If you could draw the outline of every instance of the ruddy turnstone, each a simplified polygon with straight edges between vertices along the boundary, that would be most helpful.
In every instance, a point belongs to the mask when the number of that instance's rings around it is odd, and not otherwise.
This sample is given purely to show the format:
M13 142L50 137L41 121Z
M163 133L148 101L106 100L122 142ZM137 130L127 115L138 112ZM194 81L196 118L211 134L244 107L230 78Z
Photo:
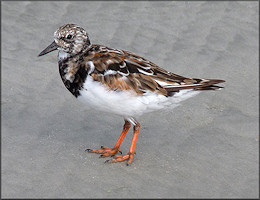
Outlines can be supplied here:
M78 99L83 102L90 105L95 109L120 115L124 118L124 124L122 133L113 148L102 146L100 150L92 149L87 149L88 152L102 154L101 157L114 156L109 162L116 162L127 161L128 166L133 160L137 140L140 129L140 123L135 119L145 113L165 108L169 109L178 106L180 102L197 94L202 90L215 90L223 87L214 85L225 81L224 80L212 79L187 78L167 71L137 54L131 52L118 49L109 48L105 46L95 44L91 44L87 32L82 28L74 24L67 24L60 27L54 34L54 41L38 55L41 56L55 50L59 50L58 55L59 72L62 80L67 89ZM129 152L125 155L116 155L120 150L120 146L132 124L133 126L133 136Z

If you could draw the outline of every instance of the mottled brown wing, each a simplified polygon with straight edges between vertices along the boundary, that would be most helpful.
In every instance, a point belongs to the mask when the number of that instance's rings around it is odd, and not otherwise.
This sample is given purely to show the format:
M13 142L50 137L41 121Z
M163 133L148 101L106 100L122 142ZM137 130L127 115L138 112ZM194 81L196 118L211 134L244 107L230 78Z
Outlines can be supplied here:
M198 90L207 89L215 89L221 87L212 85L219 83L224 82L223 80L209 79L204 79L188 78L169 72L149 61L131 52L115 49L108 48L103 46L96 45L94 46L95 52L90 60L94 63L95 69L92 74L93 79L107 85L111 90L134 90L138 94L142 94L147 91L157 92L166 96L170 95L170 93L178 91L184 89L190 89L190 88Z
M214 85L220 83L225 82L224 80L214 79L205 79L193 78L189 78L175 74L171 72L169 72L164 69L145 59L133 53L129 52L125 52L131 59L131 61L134 61L135 66L132 66L133 68L136 67L138 71L143 70L141 72L145 71L145 73L149 73L149 75L152 80L156 81L156 83L160 85L163 89L167 91L167 95L171 92L177 92L180 90L185 89L206 90L212 90L221 88L223 87ZM137 63L138 65L135 64Z

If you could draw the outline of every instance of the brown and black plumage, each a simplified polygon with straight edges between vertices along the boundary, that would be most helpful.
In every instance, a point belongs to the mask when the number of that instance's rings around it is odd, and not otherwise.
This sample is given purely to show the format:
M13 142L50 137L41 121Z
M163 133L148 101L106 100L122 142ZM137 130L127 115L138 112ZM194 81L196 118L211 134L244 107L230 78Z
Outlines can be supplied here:
M213 90L223 88L215 84L224 82L224 80L214 79L209 79L189 78L169 72L144 58L132 52L107 47L95 44L91 44L87 32L82 28L74 24L66 24L58 29L54 34L54 42L39 54L39 57L57 49L59 50L58 59L60 76L67 89L77 98L81 101L91 106L95 109L120 115L125 119L124 128L118 140L113 148L110 148L102 146L101 150L93 150L88 149L89 152L100 153L103 157L112 156L120 152L120 146L132 123L134 127L134 132L132 142L128 153L124 156L118 155L108 162L117 162L126 161L129 165L133 160L135 147L140 128L140 123L135 119L143 114L165 108L169 109L178 106L180 102L197 94L202 90Z

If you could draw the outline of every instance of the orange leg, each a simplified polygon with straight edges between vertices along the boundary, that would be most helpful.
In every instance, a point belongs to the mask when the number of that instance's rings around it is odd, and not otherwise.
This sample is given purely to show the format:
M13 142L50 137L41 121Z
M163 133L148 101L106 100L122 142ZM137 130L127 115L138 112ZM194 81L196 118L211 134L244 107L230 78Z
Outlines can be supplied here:
M101 146L101 150L91 149L89 149L85 150L91 153L94 153L103 154L99 157L106 157L115 155L118 151L119 152L122 154L122 152L120 150L120 146L126 135L131 126L130 122L129 122L125 120L125 124L124 125L123 130L114 147L112 148L107 147L103 146Z
M106 162L112 163L126 161L124 160L128 160L127 165L130 165L132 163L135 152L135 148L139 132L141 127L139 123L137 121L136 124L134 127L134 131L132 140L130 148L128 154L121 156L123 155L117 155L113 158L115 159L107 160Z

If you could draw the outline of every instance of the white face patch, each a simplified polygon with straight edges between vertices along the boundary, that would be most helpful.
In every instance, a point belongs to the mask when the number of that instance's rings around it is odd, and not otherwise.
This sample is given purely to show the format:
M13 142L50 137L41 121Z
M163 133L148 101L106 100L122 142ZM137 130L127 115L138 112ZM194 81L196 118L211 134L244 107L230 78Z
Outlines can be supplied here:
M58 55L58 59L59 61L62 60L66 59L69 55L69 54L63 51L59 51Z

